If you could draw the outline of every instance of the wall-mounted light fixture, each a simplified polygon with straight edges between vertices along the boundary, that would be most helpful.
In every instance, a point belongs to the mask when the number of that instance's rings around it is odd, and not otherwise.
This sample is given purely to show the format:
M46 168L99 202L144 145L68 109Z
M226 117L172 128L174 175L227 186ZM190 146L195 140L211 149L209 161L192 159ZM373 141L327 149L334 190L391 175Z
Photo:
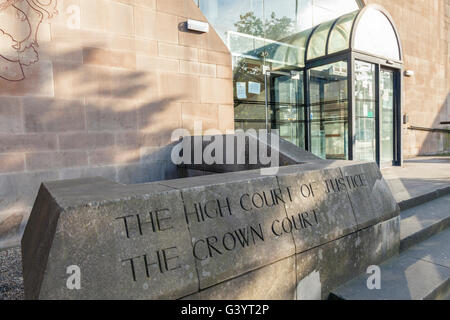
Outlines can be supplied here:
M193 31L204 33L210 32L209 31L209 24L206 22L205 22L194 20L189 19L187 22L187 29Z
M413 77L415 74L416 73L412 70L406 70L404 73L405 77Z

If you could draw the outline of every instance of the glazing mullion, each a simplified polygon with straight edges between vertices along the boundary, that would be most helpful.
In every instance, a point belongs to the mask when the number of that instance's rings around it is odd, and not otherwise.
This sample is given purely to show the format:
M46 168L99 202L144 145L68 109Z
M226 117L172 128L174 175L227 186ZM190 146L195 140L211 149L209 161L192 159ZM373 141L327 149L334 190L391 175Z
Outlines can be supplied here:
M376 135L376 161L379 166L381 165L381 114L380 110L381 102L380 104L381 98L381 92L380 88L381 84L381 79L380 75L381 69L380 64L375 64L376 91L375 93L376 99L375 108L376 116L375 114L376 120L376 125L375 129Z
M349 53L347 61L348 65L348 122L348 160L354 160L354 145L356 140L354 135L355 121L356 121L355 116L356 112L355 111L355 106L356 102L355 95L355 80L356 80L354 72L355 62L355 58L353 53Z

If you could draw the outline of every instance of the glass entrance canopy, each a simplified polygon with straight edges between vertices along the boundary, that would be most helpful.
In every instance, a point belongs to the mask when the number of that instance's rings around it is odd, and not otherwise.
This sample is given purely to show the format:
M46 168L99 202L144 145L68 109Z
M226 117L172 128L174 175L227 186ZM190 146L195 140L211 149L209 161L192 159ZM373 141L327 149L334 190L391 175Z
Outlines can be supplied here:
M396 30L388 13L380 7L374 5L370 5L362 9L352 12L330 21L322 23L315 27L296 34L272 44L264 46L258 49L259 52L265 52L267 59L280 62L283 61L285 66L297 66L305 67L307 63L313 61L350 50L385 58L397 62L401 62L402 58L401 45Z
M389 14L381 6L373 5L358 8L357 2L348 0L326 1L337 12L337 4L354 4L342 13L330 16L331 20L323 20L317 25L302 22L310 11L302 9L302 5L296 5L295 10L276 11L288 15L292 11L293 17L264 14L268 7L263 5L262 18L257 4L270 4L269 0L243 0L237 2L232 3L241 3L249 12L241 14L235 30L220 25L228 20L226 15L218 22L207 14L212 10L204 12L228 47L233 57L235 129L278 129L281 137L325 159L374 161L397 164L401 162L401 90L402 50L397 30ZM301 3L305 1L271 1L278 4Z

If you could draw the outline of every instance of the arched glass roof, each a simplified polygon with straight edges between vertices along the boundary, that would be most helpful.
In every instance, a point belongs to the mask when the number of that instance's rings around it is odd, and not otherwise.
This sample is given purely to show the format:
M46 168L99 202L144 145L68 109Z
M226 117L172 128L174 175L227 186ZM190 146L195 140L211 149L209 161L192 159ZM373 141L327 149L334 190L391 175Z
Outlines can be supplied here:
M377 5L369 5L364 8L342 16L338 18L321 24L311 29L293 35L282 40L285 45L279 45L271 46L270 51L266 45L263 50L269 51L269 57L285 61L287 65L304 66L307 61L320 58L335 53L350 49L381 57L398 61L402 61L400 41L392 20L387 12Z
M392 23L384 13L374 8L369 7L362 15L357 26L354 37L354 49L357 50L370 53L400 61L401 59L401 55L398 37Z

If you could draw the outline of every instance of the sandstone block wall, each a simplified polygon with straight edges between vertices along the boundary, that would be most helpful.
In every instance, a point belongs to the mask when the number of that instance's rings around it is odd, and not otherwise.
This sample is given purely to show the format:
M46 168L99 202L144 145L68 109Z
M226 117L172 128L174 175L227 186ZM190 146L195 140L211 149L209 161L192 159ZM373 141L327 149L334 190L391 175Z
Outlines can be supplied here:
M231 55L215 31L204 34L188 32L184 25L187 19L207 20L192 0L53 0L38 8L33 0L13 2L5 7L6 1L0 1L0 247L17 244L42 181L95 176L102 176L121 183L132 183L168 179L176 175L176 169L168 160L169 154L161 147L168 144L173 130L179 128L192 129L194 120L202 120L204 129L215 128L223 130L234 128Z
M450 151L449 133L442 133L407 129L411 126L424 128L445 129L450 129L450 124L441 124L441 122L450 122L450 0L364 0L365 4L378 4L386 8L393 18L399 31L403 49L404 68L415 72L414 77L404 77L403 96L403 112L409 114L409 123L403 128L403 149L405 157L421 155L441 153Z

